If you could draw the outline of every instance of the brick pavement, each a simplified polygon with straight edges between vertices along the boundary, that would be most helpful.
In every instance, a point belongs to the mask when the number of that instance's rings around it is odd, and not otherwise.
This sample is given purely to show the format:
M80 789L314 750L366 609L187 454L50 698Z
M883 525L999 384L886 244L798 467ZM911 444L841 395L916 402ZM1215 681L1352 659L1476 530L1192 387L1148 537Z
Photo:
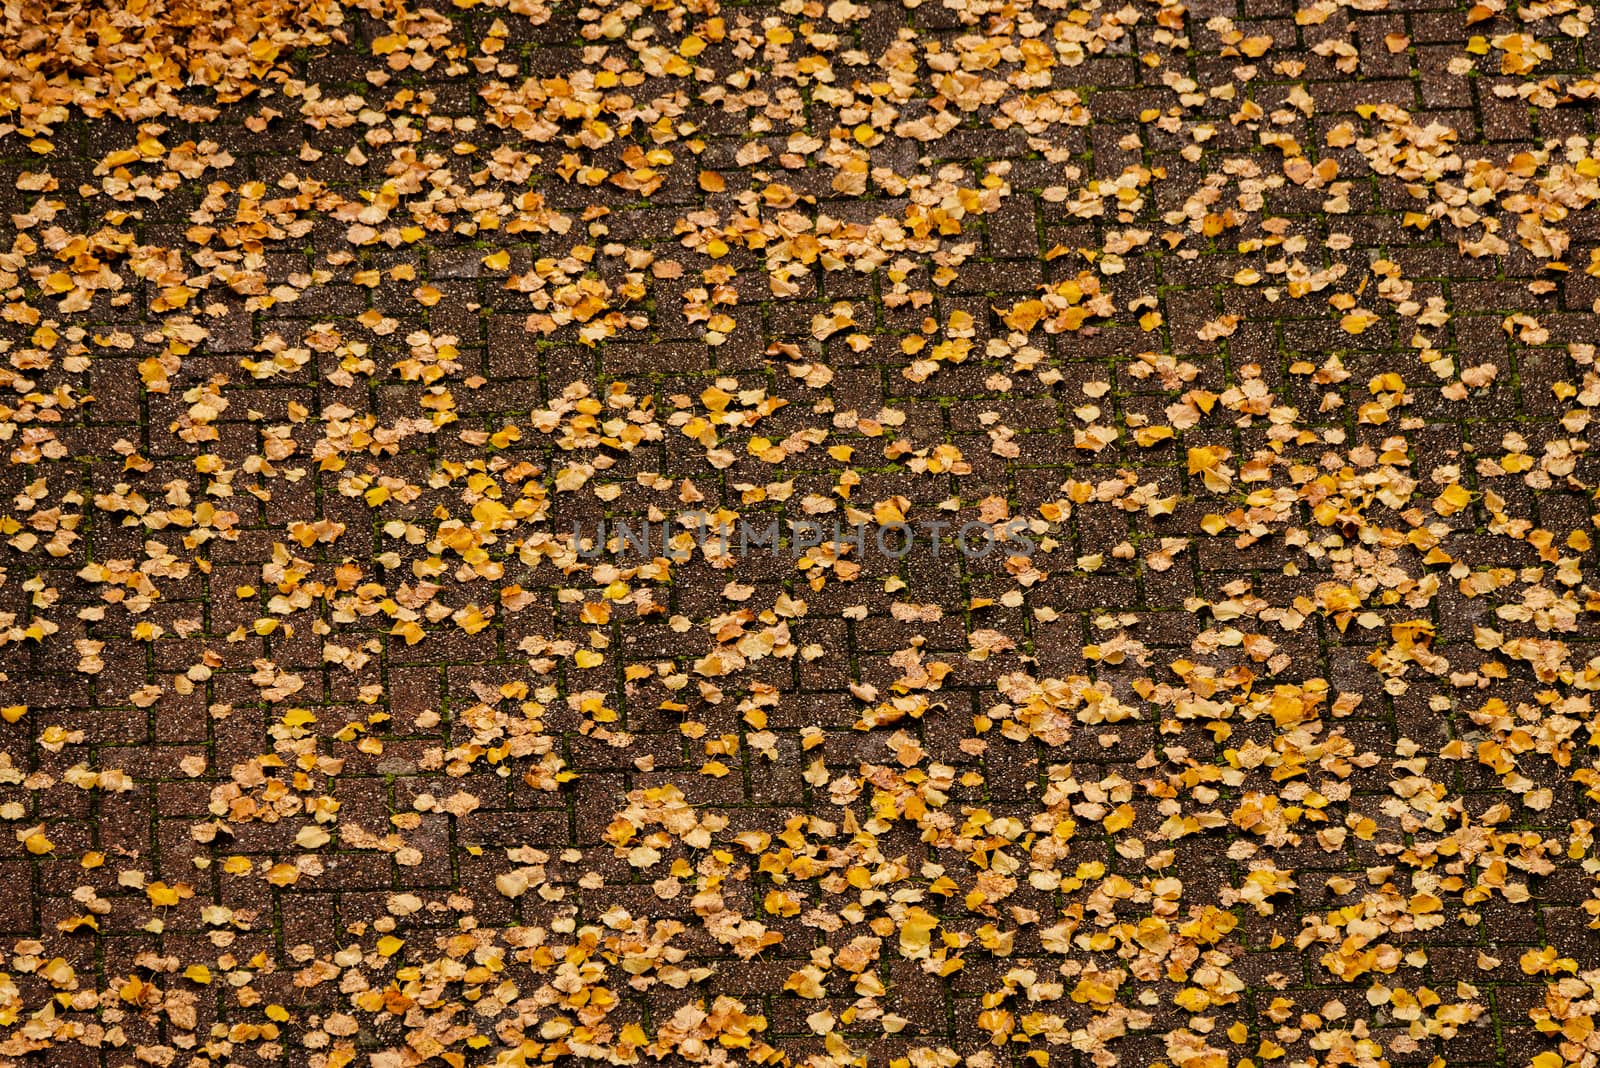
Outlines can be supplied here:
M651 3L351 8L328 41L277 28L282 47L221 49L214 73L271 93L160 92L158 64L103 84L32 81L17 56L48 48L8 15L1 335L6 343L0 641L0 861L0 1064L531 1064L575 1060L897 1065L1594 1065L1597 872L1595 460L1598 163L1586 4L1389 2L999 3ZM576 552L569 533L700 510L757 523L950 522L940 545L705 553L679 527L675 550ZM956 531L1017 518L1037 552L961 553ZM137 35L141 6L71 60L85 69Z

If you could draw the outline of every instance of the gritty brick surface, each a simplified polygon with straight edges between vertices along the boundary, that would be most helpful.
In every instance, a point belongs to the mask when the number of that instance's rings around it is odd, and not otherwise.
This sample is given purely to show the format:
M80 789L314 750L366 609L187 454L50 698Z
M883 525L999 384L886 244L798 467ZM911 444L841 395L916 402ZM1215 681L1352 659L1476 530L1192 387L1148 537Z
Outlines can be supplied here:
M865 3L453 7L429 18L347 12L340 41L283 49L265 95L227 103L196 87L177 99L215 111L16 116L0 147L5 374L0 569L0 873L0 1063L75 1065L535 1064L571 1060L909 1065L1593 1065L1600 962L1592 839L1600 597L1594 571L1595 187L1587 4L1135 2L1109 33L1110 5ZM898 558L874 550L575 556L565 535L702 508L765 522L954 521ZM975 517L1030 520L1034 555L961 553L953 532Z

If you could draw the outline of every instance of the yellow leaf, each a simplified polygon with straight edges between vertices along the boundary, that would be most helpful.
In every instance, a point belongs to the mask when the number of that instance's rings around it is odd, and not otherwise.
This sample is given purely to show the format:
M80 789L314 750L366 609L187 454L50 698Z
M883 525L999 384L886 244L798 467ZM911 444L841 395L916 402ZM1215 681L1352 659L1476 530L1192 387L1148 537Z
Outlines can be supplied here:
M1115 998L1115 988L1104 982L1093 978L1084 978L1079 981L1071 993L1072 1000L1078 1004L1088 1003L1100 1006L1110 1005Z
M826 996L827 991L821 984L822 973L816 966L811 965L795 971L788 978L783 989L792 991L802 998L809 999L819 999Z
M1163 441L1171 439L1176 435L1171 426L1147 426L1138 428L1134 433L1135 440L1142 447L1150 448Z
M798 902L790 895L775 889L767 893L763 903L764 910L770 914L785 917L798 915L801 910Z
M1472 502L1473 494L1457 482L1448 486L1434 502L1434 509L1440 516L1450 516L1460 511Z
M938 918L918 907L913 907L909 911L900 931L900 943L902 950L910 956L924 956L931 943L931 933L938 925Z
M272 885L281 887L291 885L297 882L300 873L294 866L286 863L279 863L272 866L266 874L266 880Z
M1362 333L1377 320L1375 316L1363 311L1353 311L1342 317L1340 325L1345 331L1353 335L1358 335Z

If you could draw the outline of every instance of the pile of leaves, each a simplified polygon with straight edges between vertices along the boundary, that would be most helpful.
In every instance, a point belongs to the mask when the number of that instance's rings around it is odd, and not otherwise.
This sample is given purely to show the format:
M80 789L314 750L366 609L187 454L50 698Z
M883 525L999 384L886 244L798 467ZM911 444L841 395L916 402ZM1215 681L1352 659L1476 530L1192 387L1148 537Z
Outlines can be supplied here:
M91 0L69 3L29 0L8 5L0 19L0 111L11 132L30 139L77 114L93 118L109 115L132 122L168 114L197 121L217 114L207 103L235 103L287 69L284 61L297 49L348 43L343 12L337 2L304 3L273 0L234 3L223 0L137 0L127 3ZM184 93L201 87L210 93Z

